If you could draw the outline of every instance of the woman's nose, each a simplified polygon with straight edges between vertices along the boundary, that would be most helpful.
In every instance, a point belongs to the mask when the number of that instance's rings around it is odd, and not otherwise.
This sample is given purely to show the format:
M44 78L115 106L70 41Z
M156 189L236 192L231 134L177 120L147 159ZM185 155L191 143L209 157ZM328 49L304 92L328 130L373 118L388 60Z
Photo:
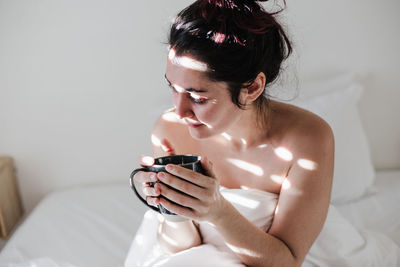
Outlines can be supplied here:
M181 119L186 117L190 117L189 118L193 116L193 112L192 112L190 103L186 96L186 93L179 93L177 97L175 99L175 112L178 116Z

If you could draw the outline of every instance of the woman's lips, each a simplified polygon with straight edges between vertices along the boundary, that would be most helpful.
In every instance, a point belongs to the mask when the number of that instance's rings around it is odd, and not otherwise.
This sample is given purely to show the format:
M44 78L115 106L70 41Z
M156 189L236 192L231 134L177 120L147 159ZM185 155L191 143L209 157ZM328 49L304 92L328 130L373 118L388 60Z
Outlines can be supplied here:
M196 128L201 126L204 124L189 124L191 123L187 124L191 127Z
M199 123L192 123L187 120L185 120L186 124L190 126L191 127L196 128L201 126L205 124Z

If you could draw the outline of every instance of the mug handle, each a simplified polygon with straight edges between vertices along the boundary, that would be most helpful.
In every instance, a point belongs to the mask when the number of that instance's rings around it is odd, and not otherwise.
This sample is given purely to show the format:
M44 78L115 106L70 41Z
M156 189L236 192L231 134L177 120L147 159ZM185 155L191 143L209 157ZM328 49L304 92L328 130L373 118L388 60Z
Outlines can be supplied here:
M130 176L130 183L131 187L137 196L145 205L154 210L160 213L160 212L159 208L157 208L148 204L146 200L139 194L136 188L135 183L134 176L137 172L142 171L148 171L147 169L143 168L138 168L133 171Z

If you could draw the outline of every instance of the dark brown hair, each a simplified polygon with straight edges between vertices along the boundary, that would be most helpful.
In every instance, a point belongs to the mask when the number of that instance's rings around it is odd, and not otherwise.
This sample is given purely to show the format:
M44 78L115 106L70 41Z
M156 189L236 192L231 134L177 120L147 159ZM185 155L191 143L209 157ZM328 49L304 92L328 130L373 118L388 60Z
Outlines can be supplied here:
M261 71L266 75L266 87L276 80L280 72L282 63L292 52L291 43L282 27L274 17L284 9L269 14L257 1L249 0L198 0L178 13L170 31L168 43L178 56L183 55L189 55L207 64L209 69L207 75L211 80L227 82L233 102L240 108L244 108L238 98L241 89L251 84ZM257 107L262 108L268 104L267 98L260 96L256 101Z

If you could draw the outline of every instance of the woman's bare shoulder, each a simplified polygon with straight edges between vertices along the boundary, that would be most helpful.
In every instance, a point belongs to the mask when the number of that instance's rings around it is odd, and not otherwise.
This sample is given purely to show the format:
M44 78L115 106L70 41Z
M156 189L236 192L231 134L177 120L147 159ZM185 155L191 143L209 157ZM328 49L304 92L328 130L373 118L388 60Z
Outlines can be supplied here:
M152 139L157 141L165 138L169 140L170 142L174 143L181 138L188 135L187 125L180 119L176 115L173 109L168 109L161 114L155 122L153 127L152 134Z
M334 139L333 132L329 124L322 118L316 114L301 108L287 103L277 102L276 106L279 122L279 127L285 130L281 130L282 134L282 142L284 143L293 150L300 151L306 151L311 149L315 149L316 146L310 144L315 144L329 142L333 142Z

